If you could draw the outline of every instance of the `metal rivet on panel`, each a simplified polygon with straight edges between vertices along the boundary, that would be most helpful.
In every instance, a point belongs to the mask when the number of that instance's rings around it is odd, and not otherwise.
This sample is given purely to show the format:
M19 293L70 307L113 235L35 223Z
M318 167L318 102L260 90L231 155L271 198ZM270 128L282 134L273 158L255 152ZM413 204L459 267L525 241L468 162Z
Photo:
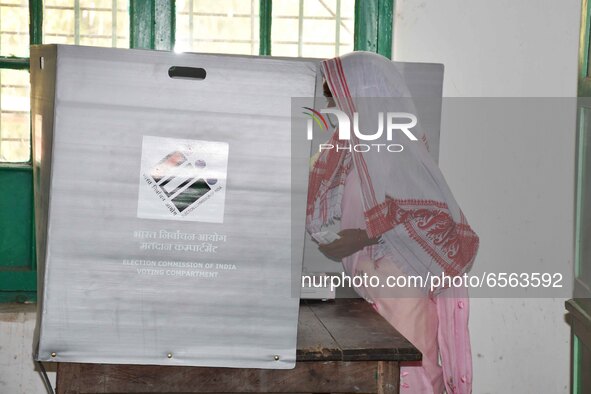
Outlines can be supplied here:
M172 353L168 353L167 356L170 360L173 356L173 354Z
M52 352L51 355L52 358L54 358L58 355L54 352Z
M274 358L275 361L277 361L281 358L280 357L279 355L275 355Z

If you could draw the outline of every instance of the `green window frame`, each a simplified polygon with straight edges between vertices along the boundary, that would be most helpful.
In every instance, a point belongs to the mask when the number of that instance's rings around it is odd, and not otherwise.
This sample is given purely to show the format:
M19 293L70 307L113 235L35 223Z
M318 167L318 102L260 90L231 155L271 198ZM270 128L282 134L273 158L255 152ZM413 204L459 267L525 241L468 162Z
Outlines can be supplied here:
M35 302L37 284L33 198L32 163L0 163L0 183L3 191L0 195L0 303L11 302ZM175 0L130 0L129 6L130 22L130 48L136 48L156 50L172 50L175 42ZM355 0L354 50L365 50L379 53L389 58L392 54L392 28L394 0ZM259 54L265 56L272 55L271 44L272 8L273 0L260 0L260 41ZM29 32L31 45L42 44L43 8L43 0L29 0ZM29 58L7 57L0 57L0 69L29 70Z
M0 163L0 184L2 188L0 195L0 302L32 302L36 300L36 266L34 217L33 212L33 185L32 164L28 163ZM31 45L42 44L42 0L29 0L29 40ZM0 57L0 69L29 70L29 59L16 57Z

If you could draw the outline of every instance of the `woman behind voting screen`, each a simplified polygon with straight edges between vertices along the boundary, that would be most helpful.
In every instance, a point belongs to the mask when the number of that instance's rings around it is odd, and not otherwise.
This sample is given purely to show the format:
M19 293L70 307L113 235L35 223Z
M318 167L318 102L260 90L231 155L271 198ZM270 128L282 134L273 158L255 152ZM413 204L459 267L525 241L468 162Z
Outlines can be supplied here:
M326 147L333 146L322 151L312 166L307 209L307 230L314 234L336 219L341 221L340 239L318 247L329 258L341 259L347 275L372 275L385 284L385 278L411 275L425 278L444 275L453 277L467 272L472 266L478 247L478 237L469 225L433 158L429 155L427 138L419 127L413 127L408 134L399 130L364 141L351 129L349 139L339 139L339 129L335 130ZM404 393L470 393L472 386L472 366L468 325L469 307L467 289L441 286L435 289L427 287L411 287L402 289L369 287L356 288L358 293L372 303L375 309L423 353L422 363L401 363L400 389ZM417 114L402 76L394 64L384 57L368 52L354 52L322 63L326 95L331 96L329 102L348 115L352 129L356 112L360 130L369 136L378 129L378 115L390 112ZM404 148L390 151L382 148L393 144Z

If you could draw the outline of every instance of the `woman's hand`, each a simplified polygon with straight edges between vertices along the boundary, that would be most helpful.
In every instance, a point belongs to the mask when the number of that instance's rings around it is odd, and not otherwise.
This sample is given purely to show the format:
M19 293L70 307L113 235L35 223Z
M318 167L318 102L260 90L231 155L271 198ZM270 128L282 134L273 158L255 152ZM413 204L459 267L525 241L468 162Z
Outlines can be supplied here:
M341 238L328 244L320 244L319 249L324 255L333 260L338 261L357 252L370 245L378 243L378 238L370 239L364 229L345 229L338 233Z

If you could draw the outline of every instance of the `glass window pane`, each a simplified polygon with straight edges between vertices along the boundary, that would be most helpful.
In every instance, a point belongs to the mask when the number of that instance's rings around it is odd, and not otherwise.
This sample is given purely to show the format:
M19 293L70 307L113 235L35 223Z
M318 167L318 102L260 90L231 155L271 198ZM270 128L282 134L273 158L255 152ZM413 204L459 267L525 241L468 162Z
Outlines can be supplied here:
M295 44L283 43L273 43L272 51L272 55L274 56L285 57L295 57L294 53L297 54L298 50L298 46L297 41Z
M175 51L182 52L201 52L258 55L259 47L259 0L176 0L176 36Z
M129 0L44 0L43 29L43 43L57 43L93 46L129 48Z
M336 34L335 21L326 19L319 19L303 18L303 25L302 37L304 46L323 43L332 44L333 48L335 45L335 38ZM318 34L318 32L322 32L322 34Z
M0 56L8 56L29 57L29 15L28 0L0 0Z
M354 11L354 0L273 0L272 43L271 53L275 56L297 56L321 58L329 58L353 51Z
M315 43L304 43L301 54L302 57L321 58L331 58L335 57L335 47L334 43L332 44L326 45Z
M0 72L0 162L25 162L30 160L30 131L29 120L30 100L29 96L30 92L29 75L28 71L2 69Z
M75 38L74 34L75 28L75 14L73 8L59 8L48 5L44 6L43 25L43 43L75 44Z

